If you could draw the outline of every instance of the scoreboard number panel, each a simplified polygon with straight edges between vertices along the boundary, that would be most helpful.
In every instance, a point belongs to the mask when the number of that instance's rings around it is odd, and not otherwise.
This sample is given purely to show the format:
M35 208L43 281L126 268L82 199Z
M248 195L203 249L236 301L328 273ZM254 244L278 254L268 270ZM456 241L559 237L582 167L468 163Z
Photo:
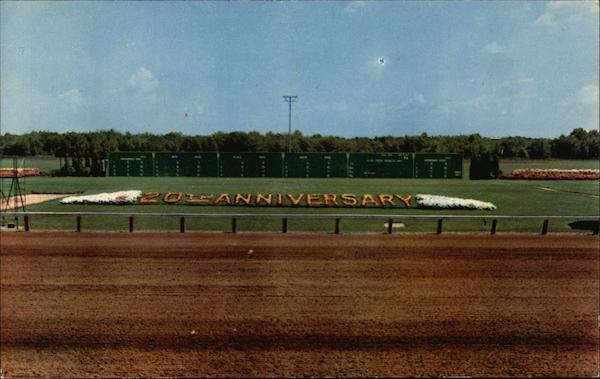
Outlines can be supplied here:
M198 177L260 177L283 178L456 178L462 178L462 156L455 154L417 153L396 152L390 153L265 153L193 152L117 152L110 154L107 175L113 176Z
M215 153L199 153L185 152L183 153L156 153L155 158L155 175L163 177L217 177L217 157Z
M413 178L413 153L350 153L349 158L348 167L349 177L362 178Z
M284 160L284 177L297 178L317 178L340 177L347 177L347 153L285 153Z
M415 162L414 177L417 178L455 178L459 179L462 178L462 156L451 154L432 154L416 154Z
M124 152L120 153L111 153L107 173L108 176L139 176L143 177L148 176L154 176L153 170L154 162L153 153L137 153Z
M283 158L281 153L219 153L219 177L281 177L282 173Z
M155 175L162 177L177 177L182 176L182 170L180 162L180 157L181 153L155 153Z
M188 153L179 153L179 164L181 176L194 177L218 177L217 166L217 156L213 153Z

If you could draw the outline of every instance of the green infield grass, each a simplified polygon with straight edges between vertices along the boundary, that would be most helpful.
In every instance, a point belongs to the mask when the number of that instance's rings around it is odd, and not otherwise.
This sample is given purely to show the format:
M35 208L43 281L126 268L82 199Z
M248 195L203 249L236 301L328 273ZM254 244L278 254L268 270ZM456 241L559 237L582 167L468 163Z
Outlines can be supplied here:
M553 159L541 160L519 159L505 159L500 161L500 169L505 173L509 173L512 169L527 168L544 168L567 169L600 169L600 160L561 160ZM23 167L38 168L47 173L60 168L61 161L57 158L52 156L36 156L34 157L24 157L18 159L18 167ZM11 168L13 163L12 159L8 158L0 158L0 167L5 168ZM466 158L463 162L464 179L468 179L470 161Z
M17 168L39 168L43 172L50 174L52 170L60 169L61 162L58 158L51 156L37 156L33 157L26 157L17 159ZM0 158L0 168L13 168L13 159L9 158Z
M82 224L84 230L128 230L128 213L211 213L216 214L249 213L360 214L399 215L393 233L412 232L436 232L436 220L402 220L401 215L478 215L583 216L598 217L600 191L597 181L556 181L490 180L486 181L419 179L308 179L242 178L171 178L113 177L91 178L65 177L26 177L23 184L26 193L77 193L90 194L126 190L194 193L198 194L243 193L323 194L328 193L415 195L419 193L471 198L494 203L498 208L493 211L438 210L411 208L308 208L188 205L62 205L58 200L27 206L27 211L74 212L123 212L124 216L85 217ZM471 220L444 220L444 232L490 232L490 221L478 218ZM75 217L32 216L31 223L32 230L40 229L73 230L75 226ZM179 231L179 218L170 218L135 217L134 230L158 230ZM312 231L333 232L334 220L289 219L288 231ZM239 219L237 223L237 231L281 231L281 219ZM383 220L342 220L341 232L383 232L387 229ZM186 220L186 230L229 230L231 221L227 218L209 219L194 218ZM497 232L540 232L542 220L529 221L499 220ZM567 225L571 220L551 220L549 232L578 232Z

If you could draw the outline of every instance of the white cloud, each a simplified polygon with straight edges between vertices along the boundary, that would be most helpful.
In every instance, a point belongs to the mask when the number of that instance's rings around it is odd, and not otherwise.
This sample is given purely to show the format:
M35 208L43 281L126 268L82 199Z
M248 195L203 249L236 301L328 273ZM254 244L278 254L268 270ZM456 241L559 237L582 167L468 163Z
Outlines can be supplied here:
M488 110L490 107L490 98L486 96L480 95L472 98L468 98L460 100L453 100L442 102L436 107L435 111L446 116L462 112L466 110Z
M519 84L528 84L534 82L534 78L532 77L521 77L523 78L519 78L518 81Z
M360 9L364 8L365 4L365 1L358 0L356 1L352 1L348 3L344 9L345 12L350 13L355 13Z
M349 105L345 101L341 100L342 101L336 101L328 103L320 103L310 107L305 107L294 111L298 114L308 114L312 113L325 112L329 113L333 112L338 113L346 113L349 109Z
M551 13L547 12L538 17L534 22L535 25L552 25L554 21L553 20L553 16Z
M64 107L69 110L75 110L79 108L83 103L83 99L79 90L80 89L70 89L58 95L58 98Z
M552 1L547 4L545 12L534 20L534 25L545 26L550 26L563 25L569 23L579 22L588 17L593 17L597 19L598 15L599 5L598 1Z
M426 104L426 99L422 94L418 93L411 97L397 103L387 104L383 102L371 103L363 110L363 113L369 114L388 115L395 115L395 116L408 114L423 108L421 107Z
M487 116L495 114L506 115L505 110L510 109L512 113L519 113L523 111L529 110L532 105L539 100L539 96L533 92L524 90L514 94L483 94L468 98L458 99L443 101L435 107L434 112L446 116L461 114L465 115L484 112Z
M344 101L337 101L330 104L330 109L333 111L340 112L344 112L348 111L349 108L346 102Z
M580 103L585 104L590 104L592 105L595 104L596 108L600 102L599 97L600 92L598 85L594 84L588 84L590 85L585 85L579 89L578 94L577 92L576 98Z
M425 104L425 97L421 94L416 94L413 98L414 102L415 102L419 104Z
M143 92L150 92L157 88L160 82L152 76L154 75L147 68L141 67L129 78L128 83L130 87Z
M592 82L582 86L568 95L560 101L560 113L569 124L589 130L598 128L600 117L600 108L599 89L598 84Z
M564 97L560 102L561 105L571 108L575 107L581 109L594 108L598 108L600 103L599 94L599 89L598 85L594 83L589 83L591 84L584 85L577 90Z
M503 47L496 42L495 41L490 43L489 43L484 46L483 45L482 51L486 53L495 54L501 53L504 49L504 47Z

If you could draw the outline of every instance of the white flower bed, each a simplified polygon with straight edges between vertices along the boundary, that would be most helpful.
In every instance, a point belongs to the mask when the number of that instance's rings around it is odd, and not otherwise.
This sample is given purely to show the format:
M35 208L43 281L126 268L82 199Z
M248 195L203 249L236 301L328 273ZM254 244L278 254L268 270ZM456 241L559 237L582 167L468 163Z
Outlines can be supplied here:
M425 194L418 194L414 197L419 207L424 207L448 209L469 209L492 210L496 209L496 206L492 203L471 199L467 199Z
M533 172L534 173L563 173L586 174L600 174L600 169L550 169L528 168L522 169L515 169L511 172L516 174Z
M127 191L123 191L108 193L102 193L93 195L75 196L67 197L59 201L63 204L127 204L136 203L142 194L142 191L136 190L131 190Z

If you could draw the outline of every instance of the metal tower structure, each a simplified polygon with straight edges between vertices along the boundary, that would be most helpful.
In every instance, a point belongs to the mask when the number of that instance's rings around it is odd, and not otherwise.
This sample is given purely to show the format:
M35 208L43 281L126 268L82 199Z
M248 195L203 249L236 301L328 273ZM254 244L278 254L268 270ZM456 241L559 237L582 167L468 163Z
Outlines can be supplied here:
M1 221L1 225L6 225L5 215L4 212L11 210L17 212L26 210L25 196L24 196L21 184L22 175L18 169L18 157L12 157L12 167L8 172L4 171L0 177L0 213L2 214ZM10 180L10 184L7 191L5 184L6 180ZM15 224L18 229L18 217L15 215Z
M295 96L285 95L287 96L283 96L284 100L284 101L288 102L289 106L289 110L288 139L288 152L291 152L291 117L292 103L297 101L298 96L293 95Z

